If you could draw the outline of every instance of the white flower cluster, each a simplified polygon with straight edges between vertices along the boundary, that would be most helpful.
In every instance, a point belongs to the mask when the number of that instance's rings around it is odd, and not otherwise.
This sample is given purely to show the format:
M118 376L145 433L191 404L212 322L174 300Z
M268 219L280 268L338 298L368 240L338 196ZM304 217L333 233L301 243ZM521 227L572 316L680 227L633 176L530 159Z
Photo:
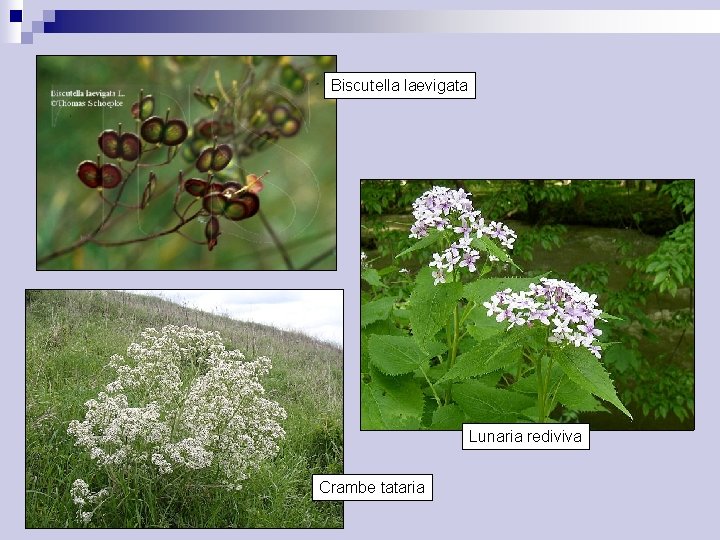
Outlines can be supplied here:
M109 490L104 488L95 493L90 491L89 485L83 479L76 479L71 488L71 495L73 502L77 507L77 516L78 520L85 524L89 523L102 500L109 494ZM92 509L86 509L87 506Z
M488 302L484 302L488 316L494 316L498 322L509 321L509 327L525 325L531 326L536 322L553 327L548 340L553 343L570 342L576 347L585 346L596 358L601 358L601 349L596 343L596 338L602 334L601 330L595 327L595 321L603 317L596 301L597 296L583 291L574 284L561 280L541 278L541 284L530 284L529 291L514 292L509 289L495 293Z
M472 247L472 240L486 236L497 240L505 249L512 250L517 236L515 232L501 222L493 221L487 224L480 211L474 209L468 195L463 189L453 190L446 187L435 186L432 190L426 192L413 202L413 215L416 221L411 228L410 238L420 239L428 235L429 229L444 230L451 230L460 236L441 254L435 253L430 266L437 267L433 274L436 284L445 282L447 273L457 268L466 268L471 272L476 272L476 264L480 257L480 252ZM497 257L489 254L489 261L498 261Z
M93 399L86 402L87 412L83 421L73 420L67 431L76 438L76 444L88 450L90 457L100 465L119 466L140 465L156 469L161 474L168 474L176 470L210 469L222 472L221 483L230 489L240 489L242 481L264 461L274 456L285 433L279 422L286 418L286 412L277 402L263 398L265 391L258 379L271 371L271 360L265 356L249 362L241 352L225 350L218 332L207 332L191 327L166 326L159 331L151 328L143 332L141 342L130 344L126 358L114 354L109 365L117 371L117 378Z

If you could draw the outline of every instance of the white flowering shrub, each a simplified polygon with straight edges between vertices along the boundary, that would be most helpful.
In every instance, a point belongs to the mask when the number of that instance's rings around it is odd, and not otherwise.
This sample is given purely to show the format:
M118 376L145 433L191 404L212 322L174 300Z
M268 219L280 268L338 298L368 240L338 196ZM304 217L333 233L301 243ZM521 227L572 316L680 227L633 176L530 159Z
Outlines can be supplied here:
M275 456L285 432L279 423L287 417L284 409L277 403L264 397L265 392L260 380L271 370L271 360L265 356L249 361L238 350L226 350L218 333L190 327L165 326L160 331L150 328L141 333L141 342L130 344L126 356L112 355L109 365L118 374L97 397L86 402L87 411L84 419L71 421L67 431L99 466L115 469L139 467L156 473L160 476L202 470L218 472L218 484L228 489L240 489L244 480L265 461ZM94 503L86 483L80 479L74 484L72 493L81 521L86 522L93 516L80 515L85 505Z
M84 524L90 523L95 512L99 506L109 493L108 489L104 488L95 493L90 491L89 485L83 479L78 479L73 482L71 489L71 496L77 508L77 519Z
M518 235L504 223L486 220L464 190L435 186L413 202L414 221L408 235L418 241L396 257L425 248L436 248L428 267L419 270L408 298L387 278L384 283L380 278L393 273L379 269L373 275L363 272L360 277L369 284L373 293L364 292L361 312L362 338L362 378L361 419L363 429L461 429L463 422L545 422L559 418L566 409L574 412L605 410L599 398L631 416L618 397L613 382L601 361L604 348L602 325L616 318L600 310L596 295L580 290L574 283L545 277L489 277L490 271L517 267L510 255Z

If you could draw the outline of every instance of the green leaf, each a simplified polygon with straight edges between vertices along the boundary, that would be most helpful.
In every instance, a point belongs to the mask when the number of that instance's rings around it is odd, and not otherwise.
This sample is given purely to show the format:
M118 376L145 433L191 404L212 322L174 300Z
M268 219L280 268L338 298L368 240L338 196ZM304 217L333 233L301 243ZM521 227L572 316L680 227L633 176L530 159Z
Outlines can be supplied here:
M467 324L467 331L478 343L506 331L507 323L498 323L494 317L490 317L486 315L486 311L484 307L480 306L475 308L468 318L473 324Z
M445 346L439 343L429 343L426 351L422 351L412 337L406 336L372 335L368 341L368 349L371 362L385 374L394 376L413 372L419 368L426 370L429 366L429 359L442 353L446 350Z
M471 243L472 246L477 248L480 252L485 252L498 258L502 262L508 262L520 271L520 267L516 265L508 253L504 249L499 246L490 238L486 236L481 236L483 237L473 239Z
M410 325L421 349L426 349L426 343L430 342L437 331L443 328L462 294L462 286L459 282L435 284L431 274L431 268L427 267L418 273L415 287L410 296Z
M462 380L489 373L508 366L515 365L519 362L522 352L523 340L522 329L513 329L485 340L469 351L457 357L456 362L440 382L452 380Z
M395 297L384 297L377 300L363 304L361 307L361 326L364 327L376 321L388 319L393 305L395 301Z
M580 412L606 411L606 409L593 397L591 393L566 379L561 382L556 394L556 400L564 406L569 409Z
M499 389L488 386L479 381L468 381L463 383L457 384L452 387L452 396L457 403L467 416L467 422L486 423L513 423L522 415L522 411L534 405L534 399L519 393L508 390Z
M462 430L462 425L465 420L465 414L459 406L455 404L450 404L438 407L433 414L432 421L430 428L434 430Z
M556 357L558 363L570 380L580 387L590 392L598 397L611 403L632 419L632 416L619 399L615 390L612 380L600 361L585 348L581 347L565 346Z
M371 268L361 271L361 279L365 281L372 286L377 287L385 287L381 280L379 272L376 269Z
M435 243L442 238L442 232L435 229L429 231L428 235L420 239L416 242L410 247L397 254L395 258L399 258L417 250L427 247Z
M409 377L384 377L374 370L371 383L362 383L361 402L361 429L370 429L414 430L419 429L422 417L424 405L424 399L419 384Z

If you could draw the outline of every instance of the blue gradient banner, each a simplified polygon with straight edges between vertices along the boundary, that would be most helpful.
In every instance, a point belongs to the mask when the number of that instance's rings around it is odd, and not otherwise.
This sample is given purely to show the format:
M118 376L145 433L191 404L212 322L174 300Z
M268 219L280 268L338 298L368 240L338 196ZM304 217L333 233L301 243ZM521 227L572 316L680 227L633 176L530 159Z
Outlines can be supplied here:
M53 21L44 21L43 26L44 33L720 33L720 10L453 10L431 11L389 10L220 10L214 11L184 10L55 10Z

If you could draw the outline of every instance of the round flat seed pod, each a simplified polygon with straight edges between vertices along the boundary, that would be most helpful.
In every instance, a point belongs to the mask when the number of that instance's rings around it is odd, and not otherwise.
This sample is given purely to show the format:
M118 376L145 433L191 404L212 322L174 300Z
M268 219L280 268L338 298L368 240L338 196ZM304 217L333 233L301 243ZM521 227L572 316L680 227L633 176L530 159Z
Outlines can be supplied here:
M287 86L291 91L297 95L301 94L305 89L306 84L304 79L300 74Z
M253 193L246 193L229 199L223 215L230 220L237 221L249 218L255 215L259 209L259 198Z
M236 191L242 189L242 185L238 182L233 181L230 181L223 183L223 190L233 189L231 190Z
M212 215L221 215L224 211L226 206L227 200L221 193L215 192L207 195L203 197L203 208Z
M234 125L232 121L226 121L219 124L217 128L217 137L226 137L234 133Z
M276 126L280 126L284 124L290 117L290 113L287 107L283 105L277 105L272 111L270 115L270 122Z
M211 182L213 183L210 183L207 190L207 194L214 193L222 193L224 190L224 185L216 182Z
M77 174L80 180L87 186L91 188L96 188L101 185L100 172L96 163L92 161L87 160L80 163L77 170Z
M280 132L283 136L288 137L295 136L293 135L297 134L300 128L300 122L293 118L289 118L280 128Z
M286 86L290 85L297 76L297 71L293 67L293 66L288 64L282 67L280 75L280 78L283 84Z
M208 183L203 180L196 178L190 178L184 182L184 187L187 193L195 197L201 197L205 195L208 187Z
M162 140L165 145L174 146L181 144L187 137L188 133L188 128L184 121L177 119L171 119L165 124L163 133Z
M98 138L98 144L103 154L109 158L114 159L118 158L120 154L120 138L115 130L104 130Z
M101 168L102 187L110 189L115 187L121 183L122 179L122 174L120 170L116 165L112 164L104 164Z
M134 161L138 159L140 152L141 143L137 135L127 132L129 133L123 133L120 137L120 154L122 158L127 161Z
M196 126L195 131L201 136L205 139L210 139L216 135L218 127L216 121L212 120L201 120Z
M219 171L225 168L230 163L233 154L232 149L229 145L225 144L221 144L215 148L213 153L211 167L215 171Z
M140 132L143 139L149 143L154 144L161 142L165 126L163 120L155 115L143 121Z
M151 95L144 96L141 103L135 102L131 107L131 113L134 118L138 118L141 120L145 120L149 118L153 113L154 109L154 97Z
M214 150L211 146L201 151L196 161L196 168L201 172L207 172L211 168L213 161L214 154Z
M268 114L262 110L257 110L251 118L250 124L255 127L260 127L266 124L269 118Z

